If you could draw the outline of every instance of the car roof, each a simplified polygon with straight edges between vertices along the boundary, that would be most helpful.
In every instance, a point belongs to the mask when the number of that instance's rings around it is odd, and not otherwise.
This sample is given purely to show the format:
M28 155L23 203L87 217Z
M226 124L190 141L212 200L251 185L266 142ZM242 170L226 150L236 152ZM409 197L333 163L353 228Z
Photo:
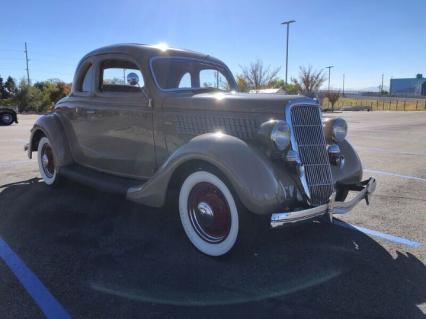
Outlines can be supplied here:
M148 58L155 56L179 56L190 57L198 59L206 60L217 63L223 64L223 62L209 55L194 51L186 49L171 48L160 45L156 45L133 43L124 43L122 44L116 44L103 47L94 50L85 55L81 60L82 62L86 59L91 56L113 53L124 53L133 56L141 58Z

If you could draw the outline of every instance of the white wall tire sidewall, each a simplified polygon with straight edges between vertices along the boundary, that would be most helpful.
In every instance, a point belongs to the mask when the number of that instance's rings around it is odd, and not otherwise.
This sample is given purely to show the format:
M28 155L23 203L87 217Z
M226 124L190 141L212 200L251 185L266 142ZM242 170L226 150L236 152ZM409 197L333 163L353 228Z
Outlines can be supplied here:
M43 168L42 160L41 155L41 151L44 145L47 144L51 147L53 152L53 148L49 141L47 137L42 137L38 145L37 155L38 161L39 171L42 178L44 182L48 185L52 185L56 182L57 178L57 173L56 166L54 173L52 177L47 176ZM54 153L53 156L55 156Z
M202 171L197 171L187 177L181 187L179 197L179 210L181 222L185 232L190 241L197 249L206 254L212 256L218 256L223 255L230 251L235 244L238 236L239 228L239 217L237 207L233 195L225 184L216 176L210 172ZM231 225L229 233L225 240L216 244L207 242L198 235L194 229L189 218L187 208L189 195L193 187L197 184L203 182L207 182L213 184L221 191L228 203L230 209L231 219Z

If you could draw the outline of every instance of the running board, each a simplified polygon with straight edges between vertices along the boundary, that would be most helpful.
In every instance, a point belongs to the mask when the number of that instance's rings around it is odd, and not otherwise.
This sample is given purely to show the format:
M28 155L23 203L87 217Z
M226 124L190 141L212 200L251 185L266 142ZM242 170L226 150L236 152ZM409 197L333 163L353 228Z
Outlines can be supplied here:
M104 192L123 195L126 195L129 188L134 187L140 187L144 182L140 180L122 177L117 176L97 171L81 166L77 164L73 164L60 168L59 174L71 180L96 189Z

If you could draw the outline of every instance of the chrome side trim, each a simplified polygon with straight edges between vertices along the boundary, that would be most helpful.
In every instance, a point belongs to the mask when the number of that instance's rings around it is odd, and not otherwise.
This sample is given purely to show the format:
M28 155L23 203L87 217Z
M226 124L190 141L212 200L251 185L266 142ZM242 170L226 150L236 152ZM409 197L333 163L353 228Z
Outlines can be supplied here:
M370 197L374 192L377 184L375 178L371 177L362 183L366 186L352 199L345 202L335 202L335 192L331 196L328 203L315 207L303 210L290 212L281 212L273 213L271 217L271 227L273 228L281 226L285 224L293 223L317 217L325 214L329 214L331 219L333 214L346 214L356 206L361 200L365 199L369 204Z

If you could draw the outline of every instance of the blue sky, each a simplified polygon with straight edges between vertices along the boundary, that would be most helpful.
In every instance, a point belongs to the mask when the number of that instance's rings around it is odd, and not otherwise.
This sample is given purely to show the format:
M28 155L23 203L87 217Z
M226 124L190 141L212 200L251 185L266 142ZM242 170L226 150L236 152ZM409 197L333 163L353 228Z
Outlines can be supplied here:
M206 0L156 1L131 0L99 1L25 1L15 0L2 7L0 14L1 29L0 50L0 74L4 77L10 75L19 79L25 76L24 41L29 45L30 69L32 81L57 77L71 82L77 61L87 52L98 47L115 43L131 42L150 43L167 42L170 46L200 51L222 59L230 67L234 74L240 72L240 65L245 65L259 58L272 67L281 67L280 75L284 78L285 41L285 29L279 22L290 19L297 20L290 29L289 77L297 76L299 65L312 65L316 70L332 64L331 87L340 88L342 84L342 74L346 73L346 88L360 89L380 85L381 73L385 73L385 85L391 77L411 77L418 73L426 74L426 30L425 26L426 0L386 1L346 1L342 0L318 1L240 1L210 1Z

